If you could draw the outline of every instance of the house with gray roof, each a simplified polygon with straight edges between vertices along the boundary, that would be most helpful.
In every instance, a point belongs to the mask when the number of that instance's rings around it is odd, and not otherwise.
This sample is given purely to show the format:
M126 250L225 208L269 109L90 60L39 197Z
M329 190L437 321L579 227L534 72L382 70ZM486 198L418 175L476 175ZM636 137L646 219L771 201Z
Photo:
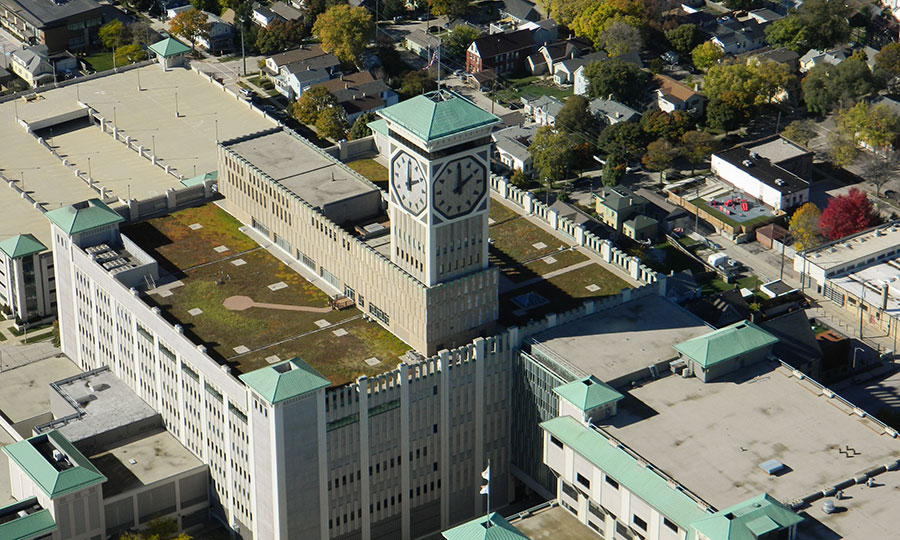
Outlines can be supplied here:
M639 112L619 102L609 99L597 98L589 102L589 109L595 117L609 125L615 124L621 122L634 122L639 120L641 116Z
M529 21L537 21L541 19L540 13L538 12L534 3L527 0L504 0L500 12L501 18L509 18L517 23L521 23Z
M556 117L563 106L563 102L554 97L545 95L537 98L532 98L525 96L521 97L524 107L525 114L533 116L534 121L540 126L549 125L554 125Z
M815 49L811 49L799 58L800 71L803 73L807 72L817 65L824 64L838 65L849 57L842 48L837 48L826 51L822 51Z
M491 135L494 145L494 159L512 171L518 170L529 175L533 170L533 162L529 147L539 126L532 125L524 127L514 126L496 131Z
M307 88L316 84L327 81L339 74L340 62L333 54L322 54L305 60L301 60L280 66L277 77L272 78L277 91L290 100L298 99Z

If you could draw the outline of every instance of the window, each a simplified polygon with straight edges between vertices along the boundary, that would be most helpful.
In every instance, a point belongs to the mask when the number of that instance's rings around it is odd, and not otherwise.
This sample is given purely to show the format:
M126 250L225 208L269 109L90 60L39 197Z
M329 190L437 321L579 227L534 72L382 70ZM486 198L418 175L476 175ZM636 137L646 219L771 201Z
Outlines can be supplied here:
M562 482L562 491L569 497L574 500L578 501L578 493L576 489L572 486L566 482Z
M678 526L666 517L663 517L663 521L664 525L674 532L678 534Z
M647 530L647 522L642 519L636 515L633 515L632 519L633 523L641 529L645 531Z
M615 480L608 476L605 476L605 482L615 489L619 489L619 484Z
M576 478L577 482L585 487L585 488L590 489L590 481L585 477L579 473L576 473Z
M554 436L551 435L550 438L551 443L552 443L559 448L563 450L564 446L562 442Z

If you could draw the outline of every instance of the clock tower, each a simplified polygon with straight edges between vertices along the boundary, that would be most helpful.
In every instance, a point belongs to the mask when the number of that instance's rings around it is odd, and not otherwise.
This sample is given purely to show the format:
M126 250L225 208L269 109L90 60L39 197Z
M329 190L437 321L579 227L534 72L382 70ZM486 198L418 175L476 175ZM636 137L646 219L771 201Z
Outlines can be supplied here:
M391 235L391 260L428 287L488 268L488 214L490 202L488 180L490 168L491 129L500 119L478 107L457 93L443 89L415 97L378 112L388 126L389 184Z

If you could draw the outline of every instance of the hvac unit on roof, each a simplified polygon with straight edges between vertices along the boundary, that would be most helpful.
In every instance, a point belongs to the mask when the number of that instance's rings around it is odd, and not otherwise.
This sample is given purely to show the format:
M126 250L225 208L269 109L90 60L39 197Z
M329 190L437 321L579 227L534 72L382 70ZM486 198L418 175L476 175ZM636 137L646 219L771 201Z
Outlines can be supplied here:
M785 183L785 181L784 180L780 178L776 178L774 182L775 182L775 184L779 186L783 186Z
M743 160L742 163L745 167L752 167L753 165L752 161L748 160Z
M757 153L752 151L748 153L751 159L756 159L759 157Z
M54 449L52 454L54 461L59 462L60 462L66 459L66 457L64 453L57 449Z

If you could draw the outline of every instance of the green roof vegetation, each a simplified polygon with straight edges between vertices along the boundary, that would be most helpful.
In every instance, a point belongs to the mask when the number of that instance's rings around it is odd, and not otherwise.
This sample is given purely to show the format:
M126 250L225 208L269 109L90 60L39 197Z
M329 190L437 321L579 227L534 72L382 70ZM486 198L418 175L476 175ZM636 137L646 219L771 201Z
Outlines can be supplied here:
M75 234L107 225L123 221L123 217L97 198L58 208L44 213L47 218L69 235Z
M443 532L442 535L446 540L528 540L528 537L520 532L497 513L492 513L486 517L482 516Z
M432 141L440 138L500 122L499 117L487 112L457 93L447 90L438 90L411 98L377 112L382 118L399 125L424 141Z
M553 391L560 396L579 408L584 412L610 403L616 402L624 398L623 395L592 375L563 385L555 387Z
M776 337L749 321L742 321L675 345L673 347L680 353L705 368L736 357L766 347L770 347L779 341Z
M155 43L148 46L148 49L154 53L165 58L189 52L191 48L175 39L170 37Z
M8 521L3 521L3 517L21 510L27 510L37 504L36 498L32 498L14 503L0 509L0 538L7 540L28 540L48 535L58 528L49 510L42 509Z
M240 379L271 404L276 403L330 386L331 382L298 357L279 363L264 367L248 373L240 375Z
M693 524L695 530L712 540L754 540L774 531L785 529L799 523L804 520L789 508L765 493L727 509L722 510Z
M30 234L20 234L0 242L0 250L10 258L14 259L42 252L48 248Z
M700 509L698 502L669 484L667 480L639 462L624 450L610 444L607 438L597 431L585 426L570 416L561 416L542 423L540 427L573 449L641 499L649 504L686 531L690 531L690 524L711 514ZM690 533L687 540L694 538Z
M58 431L52 431L47 433L3 447L2 451L24 472L30 477L47 496L53 499L105 482L107 478L79 451ZM44 455L37 449L47 444L50 451L56 449L64 455L71 467L66 468L58 467L51 463L52 455Z

